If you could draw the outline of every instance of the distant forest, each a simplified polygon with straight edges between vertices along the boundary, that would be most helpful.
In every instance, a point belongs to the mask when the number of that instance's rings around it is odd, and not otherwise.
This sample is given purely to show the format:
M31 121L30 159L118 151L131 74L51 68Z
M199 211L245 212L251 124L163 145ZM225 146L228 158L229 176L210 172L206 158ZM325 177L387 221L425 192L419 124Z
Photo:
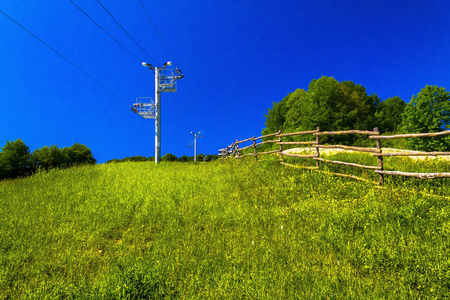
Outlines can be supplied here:
M0 156L0 180L6 179L10 179L27 176L41 170L48 170L56 168L68 168L76 165L95 164L96 160L93 156L91 151L87 146L77 143L70 147L63 148L59 148L55 145L49 147L47 146L37 149L31 153L29 147L21 139L14 141L7 141L5 146L1 149ZM133 156L122 159L111 159L105 163L127 162L129 161L133 162L154 161L154 157ZM161 158L161 161L194 162L194 157L184 155L178 158L170 153L168 153ZM217 160L219 155L207 155L200 154L196 156L198 162Z
M406 104L404 100L396 96L382 101L376 94L367 95L365 87L349 81L340 82L331 77L324 77L312 80L307 90L299 89L289 94L278 103L274 103L266 115L265 127L262 132L263 135L276 132L280 130L285 133L301 131L314 130L319 126L321 131L337 131L354 129L359 130L372 130L377 126L381 134L404 133L419 133L438 132L450 128L450 94L443 87L431 86L426 86ZM412 150L439 151L450 150L450 136L436 138L426 138L408 139L404 147ZM346 136L331 138L323 142L339 142L345 144L364 144L370 142L366 139ZM389 146L400 146L394 142Z
M29 148L22 140L18 139L18 140L10 142L8 140L0 153L0 179L9 179L31 175L33 173L38 170L47 170L55 168L67 168L75 165L88 164L95 164L96 161L91 152L91 150L84 145L76 143L73 146L60 149L56 145L48 147L47 146L37 149L31 153Z

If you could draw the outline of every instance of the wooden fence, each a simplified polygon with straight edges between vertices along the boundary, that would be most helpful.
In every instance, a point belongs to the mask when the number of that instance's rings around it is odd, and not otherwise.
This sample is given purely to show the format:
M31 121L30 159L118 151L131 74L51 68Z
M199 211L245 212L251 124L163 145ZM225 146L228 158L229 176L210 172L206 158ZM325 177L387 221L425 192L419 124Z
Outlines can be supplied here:
M257 162L258 156L276 153L280 156L280 163L290 166L299 167L285 162L283 157L309 158L315 160L315 167L302 167L309 169L328 173L334 175L368 181L368 180L354 175L339 173L331 173L321 170L320 163L324 163L341 165L349 167L355 167L363 169L372 170L379 176L378 184L382 186L384 183L384 175L388 175L410 177L425 179L450 178L450 173L419 173L384 170L383 161L383 157L402 156L437 156L450 155L450 152L422 152L418 151L408 152L384 152L380 142L384 139L417 138L424 137L434 137L438 136L449 135L450 131L445 131L433 133L402 134L386 136L380 135L378 128L376 128L372 131L350 130L342 131L321 131L319 127L315 130L290 133L285 133L279 132L257 137L252 137L241 141L237 140L226 148L219 150L219 155L224 159L234 156L239 159L248 156L253 156ZM373 157L377 157L378 161L378 166L371 166L341 161L334 161L325 159L320 157L320 149L325 149L330 148L347 150L370 153ZM365 135L376 142L374 148L339 145L332 145L320 144L320 136L349 135L351 134ZM315 154L300 154L290 153L283 150L283 145L307 145L315 149ZM283 141L283 137L307 135L313 135L316 139L309 141L300 141L296 142L288 141ZM257 146L270 143L279 145L279 149L265 152L257 152ZM249 146L240 148L240 143L251 142ZM248 149L253 149L253 151L242 155L241 152ZM262 140L267 138L271 138L268 140Z

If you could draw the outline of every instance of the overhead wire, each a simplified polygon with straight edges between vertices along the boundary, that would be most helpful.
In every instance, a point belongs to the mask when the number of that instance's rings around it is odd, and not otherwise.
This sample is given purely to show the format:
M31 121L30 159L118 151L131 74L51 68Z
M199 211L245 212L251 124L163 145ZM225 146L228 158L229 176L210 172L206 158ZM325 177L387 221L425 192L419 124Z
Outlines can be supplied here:
M176 60L163 38L152 19L149 14L147 10L143 4L141 0L138 0L142 8L153 26L160 39L165 47L171 58L175 63L176 61ZM176 107L181 118L183 123L184 123L184 119L182 117L181 113L179 109L176 101L174 95L172 95L174 103L175 103ZM188 93L188 99L193 103L192 99L191 92L187 85L186 85ZM194 113L197 114L196 110L194 108Z
M78 70L86 76L96 83L101 87L107 91L116 98L122 102L129 107L131 107L126 101L116 94L109 89L90 75L86 72L76 65L71 61L48 44L34 34L22 25L7 14L1 10L0 9L0 13L1 13L21 28L51 50L59 56Z
M68 0L76 7L88 18L96 25L106 34L118 44L125 50L134 57L141 62L145 61L144 60L140 58L135 54L127 48L115 38L110 34L100 25L96 22L81 8L73 1L72 0Z
M133 53L110 34L100 25L92 18L80 7L72 0L68 0L77 8L88 18L106 34L130 54L137 59L142 62L143 60ZM170 109L175 117L177 118L180 124L187 130L187 127L176 100L174 95L171 92L172 99L175 106L176 110L175 110L170 102L171 101L167 101ZM171 57L174 62L176 60L159 32L141 1L139 1L146 14L159 36L166 49ZM103 8L125 33L127 33L131 39L137 43L120 24L112 15L102 4L99 0L98 2Z
M124 28L113 16L100 1L101 0L97 0L97 1L100 5L107 13L116 23L128 36L147 56L157 64L159 63L142 47Z
M176 61L170 50L162 37L153 21L148 13L146 9L141 1L142 0L139 0L139 2L145 13L152 24L160 39L164 45L170 56L175 63Z
M175 98L174 94L172 92L171 94L172 98L175 105L177 111L179 115L182 122L182 124L185 128L187 131L187 127L183 117L180 111L176 101Z
M168 104L170 109L180 125L182 126L187 130L186 124L185 124L183 119L182 118L181 116L181 120L176 113L170 102L171 101L166 101ZM171 92L172 96L173 98L173 95ZM166 93L161 93L164 94ZM176 103L175 104L176 106Z

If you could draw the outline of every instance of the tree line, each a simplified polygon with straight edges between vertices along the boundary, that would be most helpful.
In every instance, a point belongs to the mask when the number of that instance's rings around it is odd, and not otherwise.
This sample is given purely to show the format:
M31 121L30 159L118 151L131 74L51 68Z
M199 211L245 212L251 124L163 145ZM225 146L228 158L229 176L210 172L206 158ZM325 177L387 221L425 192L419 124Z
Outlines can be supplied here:
M84 145L76 143L70 147L59 148L55 145L49 147L47 146L37 149L31 153L29 147L21 139L14 141L7 141L0 154L0 179L9 179L31 175L38 170L49 170L55 168L67 168L75 165L88 164L95 164L96 161L88 147Z
M194 156L187 156L185 155L178 157L173 154L169 153L166 153L165 155L161 157L161 161L172 162L194 162ZM143 162L147 161L154 162L155 158L154 157L132 156L133 157L128 157L121 159L113 159L106 162L107 163L130 162ZM210 155L199 154L197 157L196 161L198 162L209 161L217 160L218 159L218 155Z
M398 96L382 100L375 94L368 95L364 86L348 81L340 82L331 77L324 77L312 80L307 90L299 89L289 94L278 103L274 103L266 115L265 127L262 132L263 135L279 131L290 132L314 130L319 126L321 131L335 131L355 129L360 130L372 130L377 126L382 134L438 132L450 128L450 94L442 87L428 85L412 98L408 104ZM399 147L403 146L411 150L438 151L450 150L450 137L407 139L404 145L392 145ZM326 137L321 142L364 145L370 142L365 137L345 136ZM397 140L388 143L399 143Z

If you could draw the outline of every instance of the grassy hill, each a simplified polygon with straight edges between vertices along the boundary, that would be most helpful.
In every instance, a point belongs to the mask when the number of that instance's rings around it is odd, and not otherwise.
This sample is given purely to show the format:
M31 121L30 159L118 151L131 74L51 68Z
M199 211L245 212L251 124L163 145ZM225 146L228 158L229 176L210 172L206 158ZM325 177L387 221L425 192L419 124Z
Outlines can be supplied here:
M379 189L366 183L288 168L270 160L256 164L249 161L231 161L222 164L218 162L204 164L166 163L156 166L151 162L95 165L40 173L25 179L0 182L0 299L49 299L76 298L109 299L195 298L202 299L284 299L288 298L315 299L410 299L420 298L441 299L450 297L450 205L447 199L423 195L421 187L411 191L400 188Z

